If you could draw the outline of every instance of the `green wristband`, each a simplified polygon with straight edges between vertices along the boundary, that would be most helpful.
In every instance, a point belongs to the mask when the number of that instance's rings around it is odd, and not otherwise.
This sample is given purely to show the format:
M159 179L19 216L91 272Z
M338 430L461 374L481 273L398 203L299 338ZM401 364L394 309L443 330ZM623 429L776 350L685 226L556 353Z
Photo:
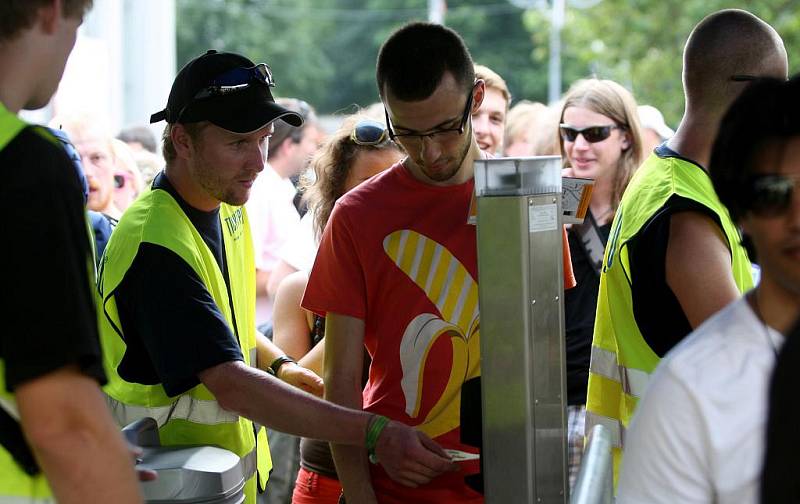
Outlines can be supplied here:
M382 432L388 424L389 420L386 416L376 415L370 420L367 430L366 439L366 446L370 462L374 464L378 464L378 460L375 451L378 440Z

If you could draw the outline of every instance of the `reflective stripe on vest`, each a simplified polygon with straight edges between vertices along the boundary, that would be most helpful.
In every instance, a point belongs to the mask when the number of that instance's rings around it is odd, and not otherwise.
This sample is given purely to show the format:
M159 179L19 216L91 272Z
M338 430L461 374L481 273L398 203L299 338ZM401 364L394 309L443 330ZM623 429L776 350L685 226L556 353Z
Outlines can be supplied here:
M200 400L188 395L181 395L175 402L169 405L157 407L146 407L122 403L106 395L107 402L114 417L119 425L126 425L146 417L152 418L157 422L159 429L172 420L182 420L205 425L214 425L238 422L240 416L222 409L216 400Z
M28 497L6 496L0 496L0 504L57 504L56 501L51 498L38 498Z
M649 374L641 370L620 366L617 361L617 357L616 353L593 346L591 347L590 372L597 374L620 384L624 392L637 398L638 399L642 398L649 382Z
M625 428L615 419L592 413L586 412L585 423L593 425L603 425L608 431L610 435L612 447L621 448L624 442L625 434Z

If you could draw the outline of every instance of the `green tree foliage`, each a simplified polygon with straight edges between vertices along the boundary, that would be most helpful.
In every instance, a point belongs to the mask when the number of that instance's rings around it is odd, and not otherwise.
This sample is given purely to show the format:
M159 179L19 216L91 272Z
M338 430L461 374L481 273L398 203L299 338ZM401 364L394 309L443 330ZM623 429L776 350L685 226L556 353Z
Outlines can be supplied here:
M277 84L276 95L302 97L325 113L347 110L354 104L365 106L378 100L374 74L375 62L380 45L392 31L408 21L427 19L427 0L177 0L177 41L179 66L210 48L240 52L254 60L268 62L275 73ZM543 100L546 96L547 77L546 66L537 65L532 59L531 36L523 23L522 10L502 0L483 1L479 0L450 0L445 22L463 35L475 60L492 68L506 78L514 96Z
M389 33L407 21L427 19L427 0L177 0L177 38L179 66L209 48L241 52L256 61L267 61L274 70L278 84L276 95L302 97L324 113L348 110L352 104L367 105L378 99L374 76L375 61L379 46ZM662 109L669 123L675 126L683 111L683 99L680 76L682 48L691 29L704 16L716 10L729 7L747 8L774 26L784 39L790 56L800 50L800 19L795 0L600 0L567 0L566 20L562 33L562 77L564 90L576 79L594 75L615 80L632 90L640 103L650 103ZM550 12L545 9L520 10L507 0L448 0L446 23L462 34L476 61L492 68L506 79L515 99L546 101L550 27ZM790 60L790 69L800 70Z
M564 50L565 82L592 75L620 82L632 91L640 104L652 104L662 110L668 123L676 126L682 115L684 104L681 81L682 51L687 38L693 27L708 14L724 8L743 8L757 15L773 26L783 38L790 58L790 74L800 70L791 57L800 50L800 14L792 0L754 0L734 2L719 0L605 0L586 10L569 7L562 37ZM531 18L536 16L530 13L526 20L535 40L541 35Z

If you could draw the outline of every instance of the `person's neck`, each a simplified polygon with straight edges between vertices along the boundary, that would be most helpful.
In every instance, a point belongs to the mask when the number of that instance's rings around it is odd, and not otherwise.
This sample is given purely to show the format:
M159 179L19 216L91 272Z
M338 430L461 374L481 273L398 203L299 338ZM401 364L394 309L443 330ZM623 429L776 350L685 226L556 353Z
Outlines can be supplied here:
M31 60L26 58L32 57L29 51L17 40L6 44L0 51L0 101L7 110L14 114L18 114L31 99L31 82L37 82L41 78L36 76L37 70L32 67Z
M209 195L190 175L187 168L177 164L174 166L167 166L165 169L165 175L170 183L178 194L192 207L201 211L210 212L220 207L220 202Z
M118 208L117 208L112 199L100 212L113 218L119 220L121 217L123 212Z
M278 158L273 160L268 160L269 165L274 172L278 174L280 178L284 179L288 179L294 174L289 160L284 158Z
M756 308L759 315L764 323L775 330L785 335L792 329L800 316L800 293L792 292L782 287L762 272L762 278L761 282L751 295L755 298L755 303L751 303Z
M605 178L596 179L592 191L590 206L590 210L597 223L602 226L608 220L611 214L612 206L612 201L613 185L612 181Z
M682 157L695 162L706 170L709 162L713 143L717 133L720 118L712 114L693 114L687 112L673 137L667 141L667 146Z

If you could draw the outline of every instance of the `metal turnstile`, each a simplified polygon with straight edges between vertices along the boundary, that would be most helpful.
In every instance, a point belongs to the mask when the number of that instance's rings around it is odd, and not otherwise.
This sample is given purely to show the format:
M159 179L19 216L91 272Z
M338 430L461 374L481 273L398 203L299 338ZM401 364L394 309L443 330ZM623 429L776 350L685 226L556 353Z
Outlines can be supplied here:
M475 161L480 316L481 320L482 444L484 487L487 504L526 503L567 503L568 491L566 432L566 400L563 315L562 206L561 162L559 157L501 158Z
M123 433L129 443L142 447L143 455L137 466L155 471L159 477L154 481L142 482L140 485L146 504L241 504L245 501L244 489L248 463L232 452L213 446L183 446L161 447L156 421L151 418L144 418L125 427ZM255 463L254 457L251 463Z

